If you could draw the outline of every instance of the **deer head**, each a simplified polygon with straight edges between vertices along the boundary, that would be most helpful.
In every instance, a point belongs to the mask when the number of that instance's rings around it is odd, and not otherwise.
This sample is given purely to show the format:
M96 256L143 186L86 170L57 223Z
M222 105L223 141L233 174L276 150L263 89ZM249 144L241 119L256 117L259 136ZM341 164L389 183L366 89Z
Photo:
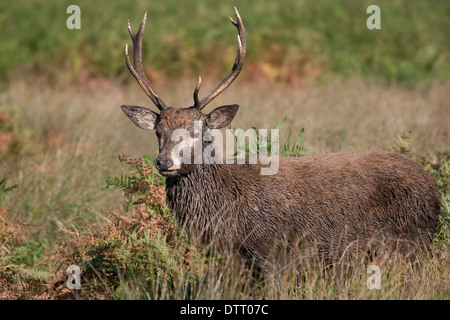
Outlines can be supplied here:
M159 148L159 154L156 161L156 167L163 176L176 176L190 172L194 168L193 159L182 158L174 149L180 143L179 139L173 139L175 131L182 130L190 136L188 147L193 148L195 139L202 139L202 147L211 142L207 139L203 139L205 132L211 129L218 129L228 126L233 119L239 107L237 104L218 107L208 114L202 113L202 109L227 88L238 76L242 68L246 51L246 35L242 20L235 7L236 22L230 17L231 22L238 30L238 46L237 55L231 71L207 96L200 100L198 96L201 84L201 77L199 77L198 82L193 94L194 102L192 106L178 109L167 106L157 95L145 74L142 62L142 39L147 15L146 11L138 32L134 35L128 19L128 30L133 42L133 64L131 63L128 51L128 44L125 48L126 65L144 91L160 111L159 114L145 107L128 105L121 105L122 110L137 127L144 129L154 129L158 138ZM201 128L201 133L194 129Z

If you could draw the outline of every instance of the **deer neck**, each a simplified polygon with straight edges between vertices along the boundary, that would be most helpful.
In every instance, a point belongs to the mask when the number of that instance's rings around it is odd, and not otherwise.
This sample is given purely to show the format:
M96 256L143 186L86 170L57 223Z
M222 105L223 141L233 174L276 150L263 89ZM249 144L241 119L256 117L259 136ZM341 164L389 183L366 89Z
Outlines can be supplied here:
M229 208L230 201L235 202L236 198L237 186L227 180L227 169L225 165L213 164L197 164L192 171L185 175L177 177L170 177L166 179L166 193L167 203L178 221L189 233L200 237L205 241L209 241L214 233L214 228Z

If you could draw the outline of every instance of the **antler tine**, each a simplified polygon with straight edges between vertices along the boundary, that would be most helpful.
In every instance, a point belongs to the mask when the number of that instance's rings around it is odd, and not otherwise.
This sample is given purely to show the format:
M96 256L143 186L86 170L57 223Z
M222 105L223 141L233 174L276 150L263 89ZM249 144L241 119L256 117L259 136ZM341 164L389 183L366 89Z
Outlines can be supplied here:
M198 97L198 92L200 88L201 82L201 77L194 92L194 107L201 110L215 98L230 86L233 81L237 78L242 69L246 52L246 35L244 26L242 20L236 7L234 7L237 21L234 21L230 16L230 20L234 26L238 29L238 46L237 55L232 69L228 75L219 84L215 89L199 102Z
M193 94L194 100L194 107L199 108L197 107L201 104L200 103L198 96L198 93L200 89L202 81L201 76L199 76L197 85L194 91L194 96Z
M159 97L154 90L149 81L144 71L142 60L142 42L145 26L147 15L147 11L146 11L137 33L134 34L131 27L130 21L128 18L128 30L133 43L133 65L131 63L128 51L128 44L126 44L125 51L125 58L127 67L136 79L143 90L152 101L158 108L160 110L166 109L167 107L163 101Z

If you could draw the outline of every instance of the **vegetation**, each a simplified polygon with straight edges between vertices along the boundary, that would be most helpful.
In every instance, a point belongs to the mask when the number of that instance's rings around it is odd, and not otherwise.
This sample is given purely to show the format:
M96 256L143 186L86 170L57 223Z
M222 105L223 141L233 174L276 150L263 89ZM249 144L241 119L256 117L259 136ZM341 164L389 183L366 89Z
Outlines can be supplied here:
M304 81L326 80L333 76L365 75L389 82L397 81L409 84L416 84L449 77L450 46L448 40L450 36L449 1L435 0L424 2L402 0L392 1L295 1L291 0L240 2L229 0L219 2L198 0L190 1L103 1L99 2L85 1L34 1L20 0L0 5L0 27L2 31L2 53L0 57L0 76L4 79L13 75L19 65L19 70L31 70L57 78L62 68L69 79L90 75L116 77L124 74L123 55L124 44L130 42L125 23L129 17L133 26L138 26L146 9L149 13L148 26L145 37L144 60L148 62L148 73L155 78L162 74L172 77L216 72L220 74L227 71L236 47L234 30L226 18L233 14L232 8L237 5L244 19L249 39L247 67L254 70L247 77L263 77L291 82L300 77ZM367 6L377 3L381 8L382 30L370 31L366 28ZM70 15L66 13L67 6L77 4L81 10L81 30L67 30L66 21Z
M1 51L0 60L0 299L257 299L266 298L289 299L450 299L450 157L448 109L450 87L449 60L450 4L446 1L413 2L404 0L390 1L303 1L291 0L247 2L223 1L98 1L60 1L54 2L19 0L0 4ZM233 123L236 128L279 128L281 133L280 153L293 156L354 149L391 149L418 162L431 174L440 189L444 207L430 255L422 258L418 268L393 259L380 265L382 278L380 290L367 289L367 265L360 261L344 262L325 277L318 264L306 268L298 286L287 276L276 291L250 268L243 267L189 238L177 224L164 202L164 179L155 172L153 164L157 151L155 134L136 129L120 111L120 104L150 105L124 65L124 43L131 43L126 28L127 18L135 29L147 9L149 13L144 46L144 63L148 74L166 103L178 107L193 103L191 95L199 73L203 75L205 93L229 69L236 50L235 30L227 21L234 5L238 6L247 29L249 50L245 66L238 81L213 103L219 104L238 103L241 107ZM381 6L382 30L370 31L366 28L366 7L375 3ZM81 7L81 30L68 30L66 7L75 3ZM82 271L81 290L69 290L66 284L69 265L79 265Z
M139 158L121 155L117 158L127 171L119 176L107 180L102 189L120 189L128 200L121 208L110 210L103 216L101 221L94 224L85 216L71 216L66 224L55 227L60 241L55 241L52 247L44 248L30 238L30 226L14 219L6 212L11 203L7 195L15 186L7 187L6 179L1 180L0 191L5 194L0 219L2 253L0 257L2 298L77 299L258 299L262 297L280 299L328 299L379 298L409 299L414 298L449 299L450 284L446 275L450 262L448 251L450 243L450 152L438 153L433 161L420 156L411 151L409 134L405 133L396 138L392 145L392 149L418 161L435 179L442 193L444 204L443 214L430 256L422 258L420 270L395 258L384 263L380 290L368 290L366 283L367 279L366 264L362 261L343 262L326 277L319 265L313 265L305 269L300 285L295 285L291 278L282 279L280 288L275 290L249 268L244 268L233 261L221 256L210 247L203 246L190 239L176 223L165 205L164 179L155 172L154 160L150 155ZM290 143L290 134L280 150L283 155L302 156L308 153L303 146L303 129L294 144ZM82 271L82 290L68 290L66 268L70 265L79 265Z

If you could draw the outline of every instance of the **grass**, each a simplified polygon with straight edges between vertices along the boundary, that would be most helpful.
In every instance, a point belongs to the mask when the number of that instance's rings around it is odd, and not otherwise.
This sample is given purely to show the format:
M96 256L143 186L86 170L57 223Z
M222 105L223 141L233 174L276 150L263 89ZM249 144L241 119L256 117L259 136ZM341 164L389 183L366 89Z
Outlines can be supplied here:
M152 170L153 157L157 154L156 139L151 132L136 130L118 108L121 103L148 104L147 98L136 87L95 79L82 86L67 87L57 86L30 87L25 79L13 81L2 93L2 135L13 136L14 146L1 153L0 175L1 179L1 267L0 285L3 298L58 299L258 299L262 297L284 299L448 299L450 290L447 272L450 260L448 256L450 230L447 218L442 219L432 250L432 258L424 258L418 270L394 259L383 266L381 290L367 290L366 265L359 261L343 264L328 278L322 278L320 266L313 266L305 272L300 286L295 286L289 278L283 279L280 291L270 291L265 282L252 272L217 254L213 249L201 246L187 236L177 226L162 200L164 180ZM414 159L430 172L440 188L444 201L444 218L448 216L450 207L448 126L445 120L448 85L441 82L412 89L396 85L386 85L360 79L332 82L299 90L291 86L241 81L221 97L217 103L228 102L235 94L242 106L233 124L238 128L261 127L275 127L281 114L272 105L279 104L286 119L281 128L281 141L291 140L279 150L291 154L377 148L394 150ZM173 92L166 102L180 106L191 89L191 78L175 83L163 83L161 92ZM67 267L73 264L80 265L83 273L81 291L68 290L65 284ZM127 151L132 157L121 157L122 166L116 156ZM260 116L255 120L254 113L257 109Z

